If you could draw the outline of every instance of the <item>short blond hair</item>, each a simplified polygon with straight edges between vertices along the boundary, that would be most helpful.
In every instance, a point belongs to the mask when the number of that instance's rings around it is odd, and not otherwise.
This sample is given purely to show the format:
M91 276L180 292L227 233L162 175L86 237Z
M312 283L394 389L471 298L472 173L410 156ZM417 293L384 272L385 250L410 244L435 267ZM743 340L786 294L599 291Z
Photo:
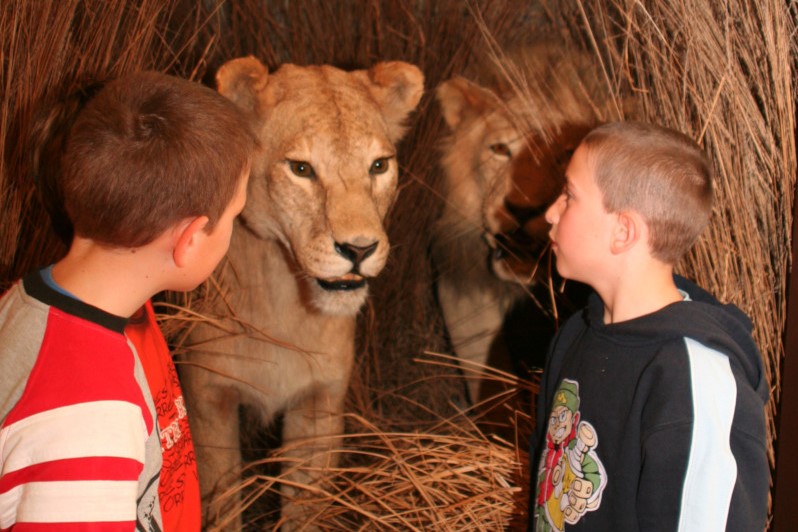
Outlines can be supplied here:
M611 122L593 129L582 141L595 173L595 180L602 193L604 205L608 212L637 211L649 226L651 255L669 264L675 264L688 252L708 223L711 215L713 196L711 166L705 154L695 141L682 133L657 125L638 122Z

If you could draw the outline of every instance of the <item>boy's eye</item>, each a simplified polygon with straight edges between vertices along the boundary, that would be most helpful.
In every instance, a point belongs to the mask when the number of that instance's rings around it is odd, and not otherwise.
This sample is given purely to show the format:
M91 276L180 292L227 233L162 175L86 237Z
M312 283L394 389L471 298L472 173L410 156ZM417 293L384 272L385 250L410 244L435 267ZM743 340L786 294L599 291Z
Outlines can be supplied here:
M309 163L302 161L288 161L289 166L292 172L296 176L311 179L317 177L313 168Z
M504 143L496 143L489 145L489 149L495 154L509 158L513 155L508 145Z
M372 175L377 175L385 173L389 168L390 157L383 157L375 160L370 167L369 172Z

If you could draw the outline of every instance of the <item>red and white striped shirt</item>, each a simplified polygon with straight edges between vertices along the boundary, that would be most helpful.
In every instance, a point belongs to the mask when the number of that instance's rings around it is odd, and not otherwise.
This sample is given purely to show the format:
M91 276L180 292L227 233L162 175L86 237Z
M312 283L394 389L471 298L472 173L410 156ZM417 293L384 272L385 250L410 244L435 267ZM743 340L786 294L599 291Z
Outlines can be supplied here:
M0 484L0 530L131 530L141 525L145 530L161 529L161 514L157 491L161 462L160 441L154 421L155 413L144 372L124 333L126 321L56 292L42 282L37 273L14 285L0 300Z

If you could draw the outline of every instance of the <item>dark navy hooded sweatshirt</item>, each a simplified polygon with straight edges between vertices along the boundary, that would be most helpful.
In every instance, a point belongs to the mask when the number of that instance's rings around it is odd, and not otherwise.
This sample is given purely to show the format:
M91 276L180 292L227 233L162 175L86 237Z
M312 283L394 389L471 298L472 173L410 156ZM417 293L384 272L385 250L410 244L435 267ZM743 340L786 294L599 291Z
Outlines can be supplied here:
M531 453L530 530L607 531L762 531L766 523L769 480L764 409L769 393L761 357L751 335L751 320L735 305L724 305L693 283L676 276L677 285L687 299L640 318L612 324L603 323L604 305L595 293L585 310L569 319L553 340L541 383Z

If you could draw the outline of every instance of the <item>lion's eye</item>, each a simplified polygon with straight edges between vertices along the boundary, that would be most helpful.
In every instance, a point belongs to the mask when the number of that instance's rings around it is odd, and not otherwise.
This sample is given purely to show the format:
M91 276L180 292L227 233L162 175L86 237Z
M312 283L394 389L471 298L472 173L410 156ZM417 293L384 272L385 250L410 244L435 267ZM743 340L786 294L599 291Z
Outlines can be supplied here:
M316 176L315 172L313 168L309 163L302 161L288 161L289 166L291 170L296 176L306 178L315 178Z
M372 164L369 171L370 175L376 175L385 173L389 168L389 164L390 158L384 157L386 158L380 158L375 160Z
M509 158L512 154L510 149L507 144L503 143L490 144L489 149L495 154Z

